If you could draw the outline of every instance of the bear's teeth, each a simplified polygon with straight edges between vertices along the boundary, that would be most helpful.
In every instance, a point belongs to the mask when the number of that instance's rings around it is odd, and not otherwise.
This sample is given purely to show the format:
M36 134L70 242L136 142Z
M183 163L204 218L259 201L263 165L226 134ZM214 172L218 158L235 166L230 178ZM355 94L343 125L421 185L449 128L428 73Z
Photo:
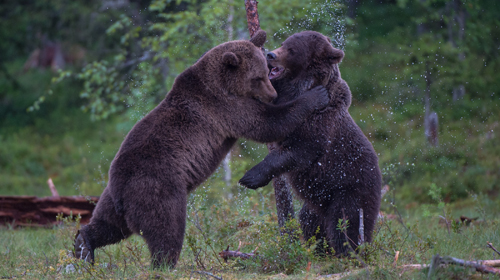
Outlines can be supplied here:
M272 78L276 78L274 77L279 76L282 71L283 70L279 67L273 67L270 72L269 75L270 80Z

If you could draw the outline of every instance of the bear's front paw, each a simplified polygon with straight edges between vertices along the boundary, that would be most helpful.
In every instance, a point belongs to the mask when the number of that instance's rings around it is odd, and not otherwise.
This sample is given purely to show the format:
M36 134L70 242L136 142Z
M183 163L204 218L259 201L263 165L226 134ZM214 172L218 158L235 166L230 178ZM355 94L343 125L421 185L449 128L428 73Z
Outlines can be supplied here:
M310 101L313 106L315 110L320 110L324 108L328 105L330 101L328 91L325 87L320 85L309 90L306 95L307 97Z
M264 172L260 172L254 169L250 169L239 181L239 183L244 186L251 189L257 189L264 186L268 184L272 179L265 175Z

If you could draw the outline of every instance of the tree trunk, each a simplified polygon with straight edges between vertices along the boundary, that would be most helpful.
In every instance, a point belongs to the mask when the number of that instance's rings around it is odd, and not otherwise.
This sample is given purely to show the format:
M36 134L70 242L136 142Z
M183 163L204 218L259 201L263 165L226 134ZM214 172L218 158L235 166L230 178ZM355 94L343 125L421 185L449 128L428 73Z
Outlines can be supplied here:
M233 32L234 34L233 27L233 23L234 13L233 0L230 0L228 4L229 4L229 13L227 22L228 40L228 41L232 41L234 37Z
M245 5L247 16L248 29L251 37L260 29L260 25L257 7L258 1L252 0L245 0Z
M456 49L463 45L465 34L466 12L461 1L457 0L452 0L447 3L446 7L449 17L448 28L448 32L449 40ZM455 102L461 99L465 96L465 86L462 84L454 87L452 91L452 98L454 102ZM460 62L465 61L465 52L461 51L458 56ZM456 38L454 35L454 29L458 29L456 32Z
M288 218L294 218L293 201L291 192L289 186L288 187L282 175L280 177L273 179L273 185L275 193L276 204L277 210L278 220L280 228L284 227ZM257 7L258 2L254 0L245 0L245 4L247 15L248 29L251 37L253 37L254 33L260 29L259 17ZM273 143L267 145L269 151L272 151L275 147Z
M285 226L287 221L294 218L293 200L292 195L290 188L286 183L286 180L283 175L277 178L273 179L273 185L275 192L275 196L277 212L279 227L282 228Z
M430 71L428 62L426 62L425 81L426 79L425 101L425 117L424 121L425 133L427 139L431 146L438 146L438 116L436 112L431 111L431 107L430 104L431 100L430 93L430 87L432 83L431 75L431 71Z

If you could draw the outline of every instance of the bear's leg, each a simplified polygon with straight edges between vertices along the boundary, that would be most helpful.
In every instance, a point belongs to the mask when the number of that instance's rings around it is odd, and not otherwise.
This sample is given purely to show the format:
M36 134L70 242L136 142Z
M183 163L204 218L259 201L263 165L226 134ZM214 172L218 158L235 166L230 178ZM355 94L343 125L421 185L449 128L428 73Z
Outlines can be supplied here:
M345 202L339 206L334 204L330 206L325 217L327 237L329 241L329 245L334 248L337 255L347 255L358 247L359 223L359 214L353 202L352 206L346 206L350 204ZM348 227L343 231L338 228L339 220L348 221Z
M151 255L153 268L159 268L163 266L170 267L174 267L179 259L182 247L184 237L186 221L187 193L175 188L164 187L158 194L143 192L142 196L136 201L135 210L133 214L127 216L127 222L134 231L142 235L148 245Z
M114 205L108 189L107 187L101 196L92 216L90 223L82 227L76 234L74 244L74 253L76 258L85 260L92 263L94 262L94 249L110 244L116 243L130 236L132 233L126 224L124 219L116 214Z
M305 202L299 214L299 220L304 237L306 241L310 239L314 236L316 237L316 240L320 242L317 248L317 253L325 253L323 245L323 240L325 240L326 236L324 221L315 211L310 208L307 202Z

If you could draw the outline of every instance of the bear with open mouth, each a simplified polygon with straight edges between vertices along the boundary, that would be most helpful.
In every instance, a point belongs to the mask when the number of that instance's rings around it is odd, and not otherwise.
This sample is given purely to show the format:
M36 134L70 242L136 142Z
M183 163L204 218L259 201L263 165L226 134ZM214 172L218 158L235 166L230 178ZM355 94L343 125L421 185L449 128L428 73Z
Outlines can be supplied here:
M341 77L338 64L344 58L344 52L333 47L329 38L317 32L311 31L304 31L287 38L280 47L267 54L269 77L278 94L275 104L282 104L298 98L311 88L322 85L328 90L330 101L326 108L309 116L305 122L285 139L270 145L270 152L264 160L248 171L240 181L242 185L254 189L265 186L274 178L274 183L280 226L284 226L284 220L294 215L290 195L286 188L291 187L295 193L304 203L299 215L300 224L306 240L314 236L325 239L337 254L345 254L352 248L357 248L359 241L360 210L363 209L364 229L364 240L370 242L380 207L382 181L377 156L372 145L352 118L348 111L351 104L351 93L347 84ZM337 229L340 218L349 221L346 234ZM351 246L346 246L348 240Z

